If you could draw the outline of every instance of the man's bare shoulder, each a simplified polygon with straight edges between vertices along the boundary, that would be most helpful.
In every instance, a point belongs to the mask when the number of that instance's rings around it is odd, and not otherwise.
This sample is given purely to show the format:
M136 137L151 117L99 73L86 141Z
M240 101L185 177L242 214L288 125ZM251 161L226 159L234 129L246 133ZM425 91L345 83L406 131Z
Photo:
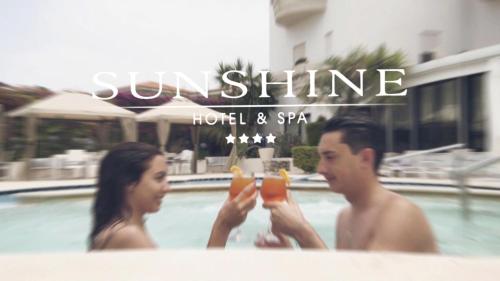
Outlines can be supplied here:
M390 191L389 199L387 205L384 209L384 214L388 215L393 214L397 214L399 211L406 215L412 216L423 216L423 213L419 207L415 204L406 198L400 195Z
M350 216L351 216L352 208L351 206L348 206L343 208L338 212L336 222L336 227L337 231L338 231L345 227Z
M345 219L350 213L352 208L351 206L347 206L343 208L338 212L337 216L337 220L341 219Z
M341 235L345 228L346 230L347 220L350 215L352 207L351 206L347 206L347 207L342 208L339 212L337 216L336 223L336 240L335 244L337 250L347 249L347 245L343 244L343 239L341 239Z
M376 228L376 232L373 247L383 250L393 250L425 252L432 252L436 250L435 243L431 228L422 210L416 205L409 200L402 196L391 192L387 201L387 205L383 207L383 210L379 217Z
M399 227L405 226L407 228L419 228L423 224L427 224L427 221L423 212L418 206L406 198L398 194L391 192L389 200L387 201L387 205L383 207L383 212L380 217L380 222L382 226L390 227L394 225L395 223L399 225Z

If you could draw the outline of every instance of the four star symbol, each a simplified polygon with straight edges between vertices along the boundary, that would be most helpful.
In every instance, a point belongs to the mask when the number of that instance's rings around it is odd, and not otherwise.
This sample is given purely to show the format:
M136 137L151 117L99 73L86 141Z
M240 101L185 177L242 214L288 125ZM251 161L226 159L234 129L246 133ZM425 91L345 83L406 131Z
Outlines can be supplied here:
M266 139L267 143L275 143L275 140L276 136L273 136L271 132L267 137L266 135Z
M256 135L252 137L253 141L253 143L262 143L263 136L262 136L258 133L256 133ZM225 137L228 145L229 143L235 144L236 137L231 134L229 134L229 135ZM276 136L274 136L271 132L269 135L265 137L267 143L275 143ZM248 139L251 137L249 137L245 134L244 134L237 138L239 138L240 143L248 143Z
M239 137L240 141L240 143L248 143L248 139L249 137L245 135L247 134L243 134L243 135Z
M228 144L231 143L235 144L234 143L235 137L231 134L230 134L226 137L225 137L227 141Z
M262 139L262 135L261 137L258 133L253 137L253 142L256 143L261 143Z

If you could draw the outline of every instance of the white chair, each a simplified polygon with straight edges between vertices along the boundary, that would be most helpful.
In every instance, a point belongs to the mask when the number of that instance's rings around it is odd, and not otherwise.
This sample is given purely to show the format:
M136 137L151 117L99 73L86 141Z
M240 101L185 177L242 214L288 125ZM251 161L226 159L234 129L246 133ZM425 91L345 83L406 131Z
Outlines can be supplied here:
M207 172L210 173L218 173L227 172L225 171L229 157L223 156L216 156L214 157L207 157L205 158L207 162Z
M86 151L82 150L67 150L63 163L62 169L64 177L67 178L69 174L69 178L81 178L85 177L86 168L87 164L88 158Z
M29 160L29 178L32 179L42 179L44 180L51 179L52 175L52 167L53 167L51 158L35 158Z
M177 166L176 159L177 155L178 154L174 153L165 152L165 157L167 161L167 166L168 171L167 171L169 175L172 175L176 173L177 171Z
M189 150L185 149L187 150L184 150L175 157L176 169L176 174L185 173L187 173L186 174L191 172L191 163L193 156L193 151Z
M95 178L97 177L99 164L102 157L103 156L96 152L90 152L92 153L88 153L88 155L85 167L85 178Z
M9 180L10 178L10 163L8 162L0 162L0 180Z

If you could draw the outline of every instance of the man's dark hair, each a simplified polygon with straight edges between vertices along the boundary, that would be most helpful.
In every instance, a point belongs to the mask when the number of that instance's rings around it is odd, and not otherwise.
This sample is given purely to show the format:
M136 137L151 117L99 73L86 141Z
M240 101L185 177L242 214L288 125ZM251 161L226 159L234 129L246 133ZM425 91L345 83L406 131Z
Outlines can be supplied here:
M357 154L361 149L368 148L372 148L375 152L374 167L374 171L377 172L383 157L385 150L385 145L384 132L383 128L367 116L360 113L356 114L350 113L352 114L347 114L336 116L327 121L323 129L322 134L338 131L342 132L342 142L348 145L352 153Z

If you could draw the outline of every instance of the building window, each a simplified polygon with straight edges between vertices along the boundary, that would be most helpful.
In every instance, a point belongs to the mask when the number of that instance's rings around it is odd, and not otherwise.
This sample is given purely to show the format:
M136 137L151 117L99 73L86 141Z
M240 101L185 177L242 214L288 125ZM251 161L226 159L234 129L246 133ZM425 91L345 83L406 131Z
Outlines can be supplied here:
M404 106L395 106L391 108L391 113L385 126L393 132L386 134L394 140L390 142L394 152L401 152L408 149L429 149L466 141L468 148L483 152L486 148L485 142L487 131L487 115L484 109L483 74L471 75L409 88L408 103ZM374 120L379 118L373 115Z
M441 37L442 32L437 30L425 30L419 34L420 49L421 49L420 53L419 62L423 63L424 62L432 60L436 58L441 44Z
M293 64L294 66L300 64L300 63L304 63L307 61L306 54L306 44L307 43L303 42L302 43L295 45L293 49Z
M435 57L435 56L434 52L422 52L420 55L419 62L422 63L433 60Z
M458 139L458 132L457 119L459 107L458 105L457 80L455 79L430 84L419 87L417 91L418 97L418 112L420 113L418 117L418 149L428 149L457 143Z
M392 113L391 119L393 123L393 151L400 153L406 150L410 150L410 136L411 126L409 102L408 102L403 106L395 106L391 107Z
M331 30L327 32L324 37L325 43L325 58L328 58L332 56L333 54L333 30L332 32Z
M468 112L469 112L468 117L468 147L477 151L485 151L485 129L486 117L484 111L484 97L482 87L482 73L477 75L467 77L467 85L466 89Z

